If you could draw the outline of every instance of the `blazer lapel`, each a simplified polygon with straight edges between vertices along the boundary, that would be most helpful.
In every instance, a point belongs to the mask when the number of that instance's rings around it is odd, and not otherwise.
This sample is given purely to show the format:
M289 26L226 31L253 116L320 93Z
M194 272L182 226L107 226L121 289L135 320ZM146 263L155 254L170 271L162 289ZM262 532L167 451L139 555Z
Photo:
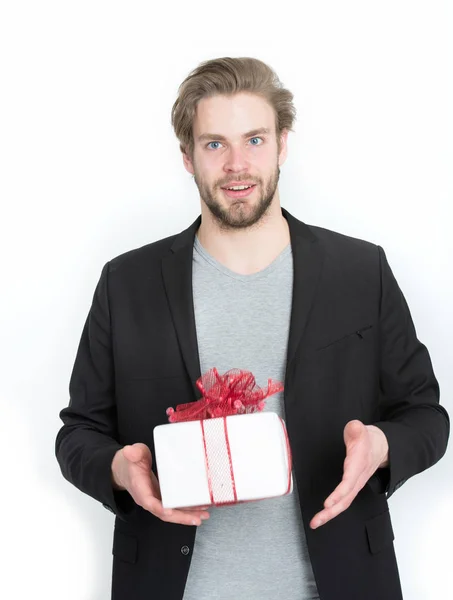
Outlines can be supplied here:
M285 381L295 355L300 344L309 318L322 268L324 257L324 249L307 225L294 217L282 207L282 214L287 219L290 231L293 260L293 268L294 272L292 304L289 334L287 354L287 360Z
M196 399L201 395L195 383L201 375L193 299L192 274L193 247L195 235L201 223L201 214L188 228L174 238L170 254L162 259L162 271L163 281L174 325L183 357ZM288 222L292 246L294 274L292 304L285 381L308 321L324 259L324 250L308 226L294 217L282 207L282 213Z
M196 385L196 381L201 375L196 329L193 298L192 276L193 245L196 232L201 222L201 214L188 229L176 236L171 248L171 253L162 259L162 272L164 285L178 340L182 354L195 396L197 400L201 395Z

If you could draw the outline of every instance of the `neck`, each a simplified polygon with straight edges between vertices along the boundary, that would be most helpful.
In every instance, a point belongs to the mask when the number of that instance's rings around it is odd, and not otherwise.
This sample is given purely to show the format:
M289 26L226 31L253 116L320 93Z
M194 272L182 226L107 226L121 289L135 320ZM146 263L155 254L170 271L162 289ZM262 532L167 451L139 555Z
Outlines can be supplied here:
M224 230L220 229L207 208L202 203L202 222L197 232L197 236L202 246L217 260L232 271L241 274L251 274L264 269L277 257L290 242L290 236L288 224L282 214L278 198L274 198L267 214L257 223L250 228Z

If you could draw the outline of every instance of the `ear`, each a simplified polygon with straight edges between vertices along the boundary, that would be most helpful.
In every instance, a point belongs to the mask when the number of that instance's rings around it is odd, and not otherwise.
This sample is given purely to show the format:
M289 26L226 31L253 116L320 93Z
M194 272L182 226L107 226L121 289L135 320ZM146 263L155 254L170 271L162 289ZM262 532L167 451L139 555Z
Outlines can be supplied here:
M287 129L283 129L280 135L280 149L279 158L278 162L279 166L283 165L287 157L287 149L288 151L287 145L288 133L289 133Z
M194 169L192 159L187 153L182 150L182 154L184 166L187 171L191 174L194 175Z

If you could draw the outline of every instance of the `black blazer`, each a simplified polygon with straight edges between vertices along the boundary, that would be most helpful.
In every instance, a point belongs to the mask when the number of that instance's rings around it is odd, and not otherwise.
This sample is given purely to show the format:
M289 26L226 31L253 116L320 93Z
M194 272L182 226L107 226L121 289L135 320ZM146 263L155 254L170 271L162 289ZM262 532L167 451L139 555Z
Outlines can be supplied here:
M394 538L387 500L407 479L436 463L444 455L449 435L449 415L439 403L439 388L426 347L418 340L408 306L380 246L322 228L304 224L282 208L289 225L294 264L294 283L284 396L287 425L310 557L321 600L400 600L402 596L393 543ZM104 266L82 334L70 382L70 404L59 413L64 424L56 438L56 455L65 479L116 514L113 542L112 600L180 600L183 596L197 528L166 523L136 505L127 491L113 491L111 483L111 461L121 446L143 441L153 451L153 427L167 422L166 408L201 397L195 383L200 374L192 292L192 259L194 236L201 222L201 215L186 231L119 255ZM342 478L345 449L342 429L352 418L382 428L389 442L390 468L378 470L346 511L315 531L307 525Z

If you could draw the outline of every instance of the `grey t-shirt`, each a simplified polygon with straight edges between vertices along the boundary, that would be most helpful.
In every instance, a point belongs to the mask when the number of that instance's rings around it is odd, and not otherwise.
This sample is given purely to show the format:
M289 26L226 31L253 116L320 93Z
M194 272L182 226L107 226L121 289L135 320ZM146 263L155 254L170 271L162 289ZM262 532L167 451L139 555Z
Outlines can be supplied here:
M293 472L293 492L288 496L237 505L209 508L210 518L197 528L190 569L183 600L274 600L278 597L288 600L319 600L306 544L297 488ZM201 371L203 373L215 366L221 374L232 368L248 369L255 375L257 386L266 387L268 378L284 382L292 295L293 265L290 243L266 269L250 275L237 274L221 264L204 249L195 236L193 259L193 292ZM285 419L283 396L281 392L266 399L266 410L275 412Z

